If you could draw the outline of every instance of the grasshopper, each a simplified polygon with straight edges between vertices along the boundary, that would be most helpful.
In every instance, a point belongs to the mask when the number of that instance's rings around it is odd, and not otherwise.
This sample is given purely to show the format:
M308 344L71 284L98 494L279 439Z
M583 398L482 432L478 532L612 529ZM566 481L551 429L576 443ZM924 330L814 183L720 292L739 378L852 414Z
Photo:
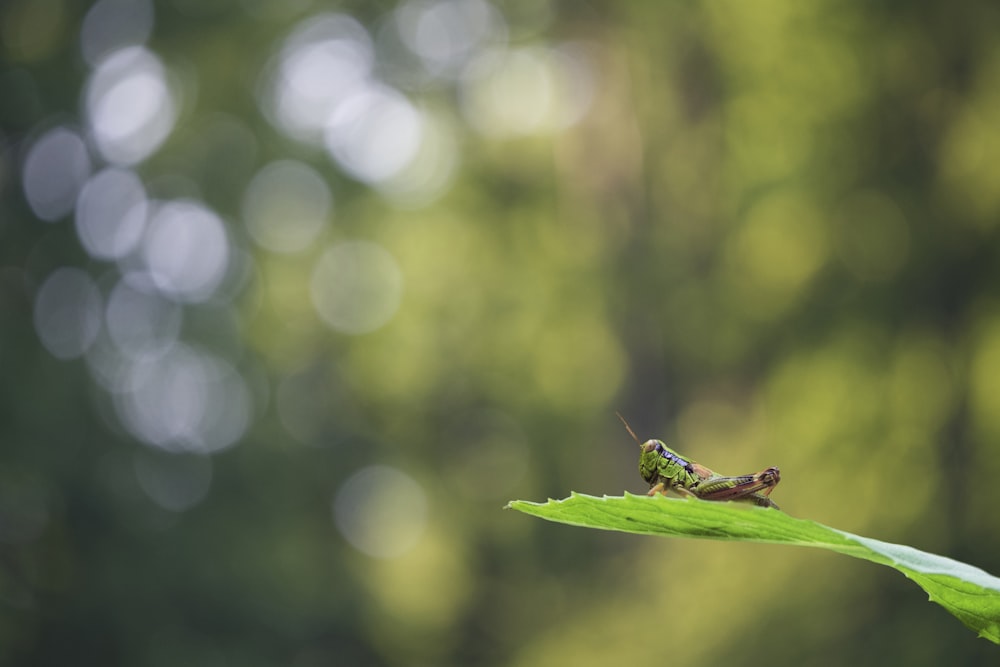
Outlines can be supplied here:
M778 467L769 467L755 474L732 476L722 476L667 447L662 440L651 439L642 444L622 415L618 415L629 433L640 447L639 471L643 479L650 484L649 496L661 493L665 495L671 490L681 495L719 501L728 500L750 502L759 506L779 508L769 497L773 489L781 480Z

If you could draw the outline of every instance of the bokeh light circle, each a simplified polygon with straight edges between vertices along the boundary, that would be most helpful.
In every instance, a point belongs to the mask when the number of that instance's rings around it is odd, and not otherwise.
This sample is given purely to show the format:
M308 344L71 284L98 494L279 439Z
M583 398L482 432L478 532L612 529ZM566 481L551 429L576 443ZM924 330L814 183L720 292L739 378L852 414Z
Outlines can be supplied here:
M394 257L379 245L365 241L349 241L329 248L315 264L311 282L311 293L314 306L324 322L337 331L350 334L364 334L382 327L395 315L402 298L403 276Z
M411 52L416 55L429 74L438 77L454 77L476 52L486 44L505 42L507 34L506 24L501 14L489 3L482 0L444 0L433 2L422 0L412 0L402 4L393 15L395 26L402 41Z
M102 299L99 290L89 275L80 269L65 267L54 271L41 286L35 298L34 313L34 325L42 343L53 356L62 359L72 359L80 356L91 346L99 334L101 325Z
M314 169L300 162L288 160L280 160L267 165L256 174L245 192L242 205L243 217L250 235L259 246L275 252L288 253L303 250L316 238L327 221L332 205L332 196L326 183Z
M105 317L108 336L118 352L131 357L136 357L157 351L166 352L177 342L183 320L183 312L181 306L164 298L160 293L139 290L126 280L121 280L108 295Z
M83 246L93 258L105 260L115 260L123 258L133 251L140 241L145 228L148 210L148 202L143 184L133 171L111 168L97 173L85 183L77 201L75 220L77 234Z
M105 55L115 50L128 46L140 45L148 39L154 23L154 13L151 0L99 0L91 6L83 20L80 32L80 45L83 56L89 64L94 65Z
M383 465L373 465L357 472L344 482L335 497L333 505L335 523L340 531L352 546L369 556L386 559L403 556L415 546L425 531L428 510L426 495L422 487L410 476L395 468Z
M152 501L164 509L174 512L183 512L196 506L207 496L211 486L213 468L211 458L201 454L184 454L157 452L148 449L144 451L137 451L133 456L133 467L137 483Z
M74 131L60 126L50 130L38 138L29 149L23 166L22 183L26 199L34 214L42 220L53 221L60 219L72 211L80 190L90 173L91 163L87 149L81 137Z
M423 116L404 95L391 88L374 85L339 105L326 124L324 138L327 151L343 169L362 182L377 183L391 178L407 167L417 155L423 138Z
M325 13L302 22L287 39L272 65L261 92L261 106L277 127L291 138L311 143L320 137L327 120L336 107L366 84L373 68L374 52L370 37L364 27L354 19L346 15Z
M176 119L176 106L167 81L166 71L159 58L144 48L135 46L124 48L109 55L98 64L88 82L85 94L86 113L94 142L105 159L114 164L130 165L142 161L160 146L172 130Z
M216 214L200 203L190 200L178 200L158 205L150 219L142 250L145 263L153 282L162 293L179 301L199 302L208 299L225 276L230 256L230 248L224 224Z
M241 438L249 424L251 413L251 396L245 381L230 364L206 352L178 343L165 352L156 351L122 363L116 389L115 406L124 425L139 440L169 451L210 453L232 446Z
M579 121L590 107L594 96L593 78L582 49L570 45L560 48L522 47L511 49L493 49L485 51L465 68L460 83L461 104L464 117L469 124L483 134L499 138L547 133L562 130Z

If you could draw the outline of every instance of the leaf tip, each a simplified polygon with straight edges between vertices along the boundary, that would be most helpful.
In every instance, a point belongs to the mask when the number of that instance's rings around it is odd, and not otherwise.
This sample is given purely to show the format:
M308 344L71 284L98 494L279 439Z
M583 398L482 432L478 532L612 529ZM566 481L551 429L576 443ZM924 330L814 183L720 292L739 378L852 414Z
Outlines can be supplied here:
M524 511L524 507L527 505L536 505L540 503L534 503L530 501L516 499L510 501L505 505L503 507L504 510L511 510Z

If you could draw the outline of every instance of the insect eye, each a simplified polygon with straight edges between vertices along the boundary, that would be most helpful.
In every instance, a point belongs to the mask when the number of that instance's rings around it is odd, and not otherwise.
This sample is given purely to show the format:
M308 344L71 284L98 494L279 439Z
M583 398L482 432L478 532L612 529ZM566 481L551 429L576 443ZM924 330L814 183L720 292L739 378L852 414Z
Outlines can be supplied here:
M643 444L642 448L643 452L647 453L654 451L661 452L662 450L660 444L654 440L650 440Z

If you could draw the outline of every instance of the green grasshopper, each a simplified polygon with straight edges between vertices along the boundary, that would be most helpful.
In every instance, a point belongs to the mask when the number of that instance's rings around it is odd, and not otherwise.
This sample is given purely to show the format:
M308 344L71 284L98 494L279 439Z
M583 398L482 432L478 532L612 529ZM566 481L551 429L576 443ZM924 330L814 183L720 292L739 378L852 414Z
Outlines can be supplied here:
M648 495L652 496L658 493L666 494L671 490L681 495L719 501L728 500L750 502L759 506L779 508L768 496L781 479L778 467L769 467L755 474L735 476L722 476L668 448L662 440L651 439L642 444L622 415L618 414L629 433L640 447L639 469L642 477L651 487Z

